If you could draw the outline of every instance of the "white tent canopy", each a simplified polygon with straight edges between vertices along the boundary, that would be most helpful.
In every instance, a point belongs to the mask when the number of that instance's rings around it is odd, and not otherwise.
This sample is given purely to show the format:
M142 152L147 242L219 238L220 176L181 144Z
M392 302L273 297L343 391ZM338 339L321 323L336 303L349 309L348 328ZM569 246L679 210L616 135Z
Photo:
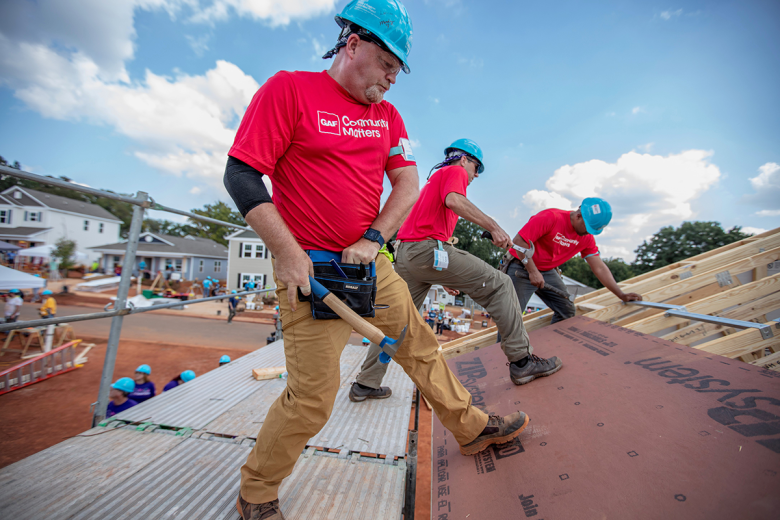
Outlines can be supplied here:
M19 271L4 266L0 266L0 290L21 289L43 288L45 283L45 279Z
M18 256L50 258L52 253L55 248L54 245L50 244L24 249L18 251ZM89 258L86 253L75 251L71 259L74 261L85 261Z

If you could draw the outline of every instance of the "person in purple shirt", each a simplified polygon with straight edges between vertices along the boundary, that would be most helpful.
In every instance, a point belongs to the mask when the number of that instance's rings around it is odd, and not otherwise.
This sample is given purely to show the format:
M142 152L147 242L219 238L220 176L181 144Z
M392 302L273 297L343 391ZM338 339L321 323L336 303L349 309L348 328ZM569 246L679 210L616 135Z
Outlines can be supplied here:
M111 417L132 407L139 403L127 397L135 390L135 383L132 378L124 377L117 380L111 387L109 397L111 401L108 404L106 417Z
M163 392L170 390L180 385L190 381L196 377L196 374L191 370L185 370L185 371L165 385Z
M136 369L134 378L135 382L135 390L128 397L138 403L140 403L147 400L156 395L156 389L154 383L149 380L151 369L149 365L143 364Z

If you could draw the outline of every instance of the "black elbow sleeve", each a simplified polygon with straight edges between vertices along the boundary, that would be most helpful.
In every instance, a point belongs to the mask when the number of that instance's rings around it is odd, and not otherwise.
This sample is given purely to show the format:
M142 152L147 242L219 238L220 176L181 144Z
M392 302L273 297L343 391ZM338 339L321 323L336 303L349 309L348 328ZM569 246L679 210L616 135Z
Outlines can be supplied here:
M223 180L224 185L242 216L245 218L249 211L261 204L266 203L273 203L272 199L263 180L263 174L249 165L229 155Z

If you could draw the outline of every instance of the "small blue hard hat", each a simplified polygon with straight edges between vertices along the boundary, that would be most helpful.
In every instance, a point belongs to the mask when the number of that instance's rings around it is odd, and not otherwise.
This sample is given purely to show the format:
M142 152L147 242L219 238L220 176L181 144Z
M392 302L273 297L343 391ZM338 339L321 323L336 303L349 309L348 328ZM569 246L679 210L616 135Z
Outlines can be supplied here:
M196 376L195 372L191 370L186 370L186 371L181 372L180 377L185 383L190 381L194 379Z
M50 290L45 290L40 294L45 295L51 295L54 293Z
M370 32L384 43L387 48L401 61L403 71L409 75L408 56L411 50L413 29L411 19L404 5L399 0L351 0L335 18L336 22L343 28L351 22Z
M233 290L232 289L231 294L237 294L237 290Z
M365 336L362 340L362 343L365 344L369 344L370 342L371 341L367 338Z
M132 393L135 389L136 384L135 384L134 380L128 377L122 377L112 384L111 387L126 393Z
M22 292L18 289L11 289L9 292L13 294L19 294Z
M219 363L229 363L231 362L231 358L227 355L223 355L219 360Z
M478 173L483 173L485 169L483 158L483 153L481 149L475 141L463 138L462 139L458 139L452 143L449 147L445 148L445 156L454 150L460 150L464 152L475 159L479 162Z
M600 198L592 197L584 199L580 207L582 216L587 230L591 235L599 235L612 219L612 212L610 204L606 201Z
M150 366L146 364L141 364L136 370L136 372L145 373L143 374L149 375L151 374L151 370Z

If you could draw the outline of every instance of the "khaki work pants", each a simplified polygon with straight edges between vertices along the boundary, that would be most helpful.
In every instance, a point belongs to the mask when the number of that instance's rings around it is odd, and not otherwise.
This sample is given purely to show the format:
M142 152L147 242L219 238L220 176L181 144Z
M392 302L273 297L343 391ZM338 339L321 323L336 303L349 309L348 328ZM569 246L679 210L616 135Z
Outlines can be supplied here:
M320 431L330 416L340 382L340 357L353 328L342 320L313 320L309 303L298 303L298 311L292 312L288 303L286 286L275 279L284 334L284 345L288 375L287 387L271 407L257 437L257 442L241 470L241 496L250 503L264 503L278 498L278 488L284 478L290 475L308 440ZM479 435L487 424L488 415L471 405L472 397L450 370L438 349L438 343L433 332L418 313L405 283L395 272L387 257L380 255L376 258L377 278L377 304L389 305L388 309L376 309L376 317L368 320L391 338L398 338L404 326L408 324L406 338L392 360L400 365L431 404L439 419L461 445L469 443Z
M495 321L501 336L501 346L509 361L514 362L528 356L533 351L523 324L521 308L511 278L475 256L447 244L442 244L449 257L449 266L440 272L433 268L434 249L439 245L434 239L420 242L403 242L398 245L396 257L396 271L407 284L416 308L421 306L432 284L439 284L468 294L476 303L485 308ZM366 359L356 379L362 386L379 389L388 367L379 362L380 347L371 343Z

